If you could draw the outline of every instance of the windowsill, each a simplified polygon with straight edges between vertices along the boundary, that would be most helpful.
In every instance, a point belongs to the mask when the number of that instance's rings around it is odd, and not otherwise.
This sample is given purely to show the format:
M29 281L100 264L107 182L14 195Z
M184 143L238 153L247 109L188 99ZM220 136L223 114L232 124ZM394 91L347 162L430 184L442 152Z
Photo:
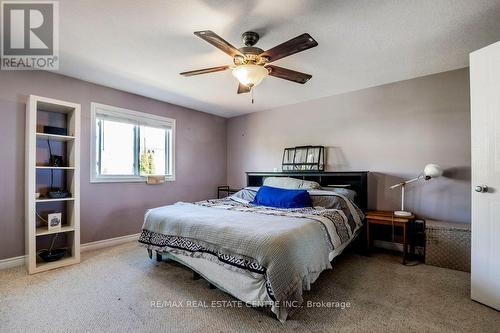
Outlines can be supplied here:
M102 178L92 179L91 178L90 183L146 183L146 177L133 177L129 178ZM175 181L175 176L166 176L165 181L165 182L174 181Z

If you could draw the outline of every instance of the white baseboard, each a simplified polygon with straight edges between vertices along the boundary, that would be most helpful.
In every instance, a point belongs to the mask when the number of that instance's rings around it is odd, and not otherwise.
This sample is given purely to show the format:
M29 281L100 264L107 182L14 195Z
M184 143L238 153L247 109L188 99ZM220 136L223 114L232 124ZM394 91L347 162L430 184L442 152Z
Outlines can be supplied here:
M26 256L23 255L23 256L14 257L0 260L0 270L14 267L24 265Z
M124 236L107 239L88 243L82 244L80 248L81 252L90 251L104 248L118 245L138 240L140 233ZM14 257L0 260L0 270L14 267L24 265L26 257L24 254L23 256Z
M88 243L82 244L80 248L81 252L90 251L99 249L118 245L134 241L136 241L139 239L140 233L136 233L138 234L135 234L124 236L107 239Z

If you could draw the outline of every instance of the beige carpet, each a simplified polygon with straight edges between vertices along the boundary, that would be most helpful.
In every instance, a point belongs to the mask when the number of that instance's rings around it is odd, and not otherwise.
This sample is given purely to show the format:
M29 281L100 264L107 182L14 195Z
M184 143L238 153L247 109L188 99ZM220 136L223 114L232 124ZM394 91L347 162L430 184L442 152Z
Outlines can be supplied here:
M358 331L381 332L425 331L440 332L500 332L500 313L469 299L469 274L425 265L401 266L397 256L386 254L376 254L370 258L349 253L342 256L332 271L324 272L313 286L313 290L305 294L305 301L343 301L351 303L351 307L343 310L332 308L301 308L290 320L283 324L277 321L267 310L251 308L201 308L185 307L187 301L234 301L235 299L220 291L209 289L205 280L193 281L189 270L170 263L157 264L146 257L146 251L132 243L84 254L82 264L32 276L26 275L23 267L0 271L0 332L105 332L267 332L282 331L321 332ZM151 301L184 301L184 307L151 308Z

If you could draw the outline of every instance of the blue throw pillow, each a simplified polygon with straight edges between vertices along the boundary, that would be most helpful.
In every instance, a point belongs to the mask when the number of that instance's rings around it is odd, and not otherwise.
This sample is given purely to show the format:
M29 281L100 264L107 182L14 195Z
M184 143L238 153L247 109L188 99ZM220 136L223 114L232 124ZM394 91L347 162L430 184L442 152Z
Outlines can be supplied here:
M311 199L307 190L293 189L285 189L266 186L261 186L256 195L254 199L251 203L257 205L279 208L296 208L311 207Z

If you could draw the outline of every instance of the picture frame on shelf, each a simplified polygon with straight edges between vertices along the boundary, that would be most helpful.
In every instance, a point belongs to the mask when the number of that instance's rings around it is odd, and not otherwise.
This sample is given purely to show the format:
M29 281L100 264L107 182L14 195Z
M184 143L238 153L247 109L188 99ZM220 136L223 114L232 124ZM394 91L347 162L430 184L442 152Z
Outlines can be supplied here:
M55 230L59 230L61 229L62 219L62 214L60 213L50 213L52 214L48 214L47 220L48 224L48 230L51 231Z

